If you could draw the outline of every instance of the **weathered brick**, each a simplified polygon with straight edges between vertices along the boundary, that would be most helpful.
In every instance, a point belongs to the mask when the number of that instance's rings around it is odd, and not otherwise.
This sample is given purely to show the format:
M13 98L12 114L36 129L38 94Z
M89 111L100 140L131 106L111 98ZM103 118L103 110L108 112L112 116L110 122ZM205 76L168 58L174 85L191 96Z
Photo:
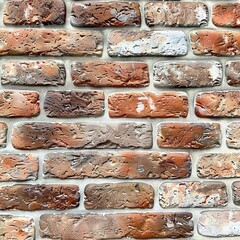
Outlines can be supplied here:
M37 122L31 122L25 123L20 122L15 124L13 128L12 141L13 146L18 149L32 149L57 148L61 147L66 148L151 148L152 144L152 129L151 124L145 123L124 122L114 123L104 123L100 122L92 123L59 123Z
M150 117L154 118L157 117L166 118L187 117L188 111L188 98L186 93L182 92L163 92L159 93L149 92L140 92L142 93L134 92L129 93L115 93L110 95L108 99L109 117L133 117L137 118L146 117Z
M193 53L196 55L206 55L227 56L240 55L240 33L236 31L228 31L206 30L198 30L196 31L192 31L190 34L191 41Z
M208 9L206 5L202 3L186 2L175 2L161 2L147 3L145 6L145 19L148 26L160 25L161 26L196 26L207 25L208 21Z
M8 84L13 85L51 85L55 86L60 85L65 85L66 73L65 68L63 62L59 61L46 60L44 61L10 61L3 63L2 67L1 84L4 85Z
M228 61L226 65L226 73L225 71L226 75L227 83L231 86L240 86L240 61Z
M188 50L188 44L186 34L182 31L165 31L129 30L117 30L109 33L108 39L108 52L109 56L171 56L179 56L186 55Z
M6 123L2 122L0 122L0 148L4 148L6 147L7 139L7 135L8 127Z
M31 180L35 180L37 179L38 167L38 157L34 155L30 154L0 154L0 181L20 181Z
M211 179L220 178L227 178L240 177L240 154L236 153L208 153L210 154L205 154L201 156L198 162L197 167L198 177L205 178L213 178Z
M4 24L9 25L13 25L36 24L45 24L43 25L52 24L65 24L66 10L65 2L62 0L46 0L42 1L36 0L9 0L5 2L3 20Z
M228 147L231 148L239 149L240 147L240 122L232 122L227 125L226 138L226 142Z
M121 183L116 183L94 184L89 184L86 186L84 191L85 197L84 205L86 209L105 209L112 208L116 209L127 208L152 208L154 201L154 190L151 185L143 183L133 183L123 182Z
M213 13L212 20L214 25L221 27L239 27L240 25L240 4L238 3L221 3L217 4L214 4L212 10L212 15Z
M7 90L4 90L0 91L0 117L31 117L39 115L40 111L39 100L39 96L38 92L32 91L27 91Z
M168 179L182 178L189 177L191 173L191 158L189 154L185 153L170 153L148 152L97 152L92 152L49 153L45 157L44 165L43 165L45 177L49 178L54 177L63 179L67 178L80 179L87 177L94 178L105 178L110 177L124 179L130 179L134 178L138 179L142 179L146 178L153 179L157 178Z
M216 123L186 123L173 122L169 123L163 123L159 124L158 128L158 132L157 143L160 148L188 148L199 149L215 147L219 147L221 143L221 135L220 124Z
M140 5L135 2L115 2L111 1L109 2L92 2L78 3L74 3L72 8L71 25L78 27L78 26L85 27L106 27L113 26L117 27L126 26L141 26L141 18Z
M143 87L149 85L149 79L148 66L146 63L138 62L122 62L110 61L112 62L106 61L87 61L85 62L73 62L71 70L71 75L74 85L79 86L105 87Z
M153 68L153 72L154 86L157 87L208 87L217 86L221 85L222 81L222 64L218 61L208 60L203 61L199 60L195 61L188 60L186 61L161 61L154 64Z
M216 92L209 92L199 93L196 95L195 110L195 114L199 117L239 117L240 115L240 105L239 107L240 102L239 100L240 96L240 92L236 91L220 91Z
M1 215L0 218L0 230L1 228L0 235L0 239L3 240L34 240L35 238L34 228L35 226L33 219L29 217L14 216L8 215Z
M223 237L240 236L239 226L240 222L240 211L236 210L232 211L224 210L220 210L222 211L203 211L200 216L199 219L197 227L198 229L198 233L203 236L212 237Z
M239 206L240 204L240 181L236 181L232 183L232 190L233 200L234 204Z
M0 55L33 55L56 56L62 56L64 55L79 56L96 55L101 56L103 47L102 44L102 34L97 31L60 30L32 29L8 30L2 29L0 31Z
M69 91L57 91L49 90L46 94L44 102L44 109L48 117L63 117L68 118L73 117L96 116L101 116L104 112L104 91L77 91L73 90Z
M90 239L94 240L105 239L118 239L126 237L127 238L143 239L158 238L172 238L191 237L193 234L193 229L192 214L187 212L175 213L158 213L155 212L151 213L132 213L110 214L99 215L95 214L78 215L69 214L55 215L45 214L40 217L40 237L59 239L68 240L66 239L77 240Z
M7 210L9 209L29 211L40 210L45 210L49 209L60 210L68 209L77 207L79 204L79 198L80 198L78 190L79 190L78 186L74 185L43 185L45 184L40 185L18 184L17 185L7 186L0 187L0 210Z
M182 208L191 207L217 207L226 206L228 202L228 198L227 193L226 184L222 182L213 182L208 181L204 182L178 182L164 183L160 186L159 191L159 202L161 207L166 208L173 208L178 207Z

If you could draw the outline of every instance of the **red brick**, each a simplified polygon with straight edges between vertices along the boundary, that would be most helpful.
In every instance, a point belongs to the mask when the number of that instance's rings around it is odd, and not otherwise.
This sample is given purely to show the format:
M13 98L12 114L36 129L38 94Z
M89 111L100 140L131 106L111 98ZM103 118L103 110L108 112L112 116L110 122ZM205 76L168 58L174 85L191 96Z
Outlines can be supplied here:
M187 95L183 92L163 92L159 93L149 92L145 92L137 93L131 92L133 93L115 93L110 95L108 99L109 116L112 117L137 117L135 118L148 117L168 118L175 117L186 117L188 113L188 99Z
M71 75L74 85L79 86L105 87L143 87L149 85L149 79L148 66L146 63L138 62L119 62L113 61L109 62L101 61L86 61L84 62L73 62L71 70Z
M68 239L75 240L92 239L90 240L109 239L131 238L138 239L163 238L172 238L191 237L193 234L193 229L192 214L187 212L175 213L166 213L168 212L160 213L153 212L151 213L132 213L110 214L99 215L95 214L78 215L69 214L55 215L45 214L40 217L40 236L45 238L60 239L66 240Z
M33 219L29 217L25 217L8 215L1 215L0 218L0 228L1 230L0 235L0 239L4 240L31 240L35 239L35 228L34 230L35 225Z
M3 20L4 24L9 25L13 25L36 24L45 24L43 25L52 24L65 24L66 10L65 2L62 0L41 0L43 1L35 0L9 0L5 2L4 9L4 13Z
M94 55L101 56L103 48L102 43L102 34L97 31L59 30L33 29L8 30L0 29L0 55L33 55L56 56L70 55L73 56L81 56Z
M240 61L228 61L226 64L226 70L225 74L226 74L227 83L231 86L236 86L236 87L240 86Z
M10 61L3 63L2 67L1 84L4 85L8 84L11 85L54 85L52 86L60 85L64 85L66 78L66 73L65 68L63 62L59 61L45 60L43 61Z
M73 90L69 91L58 91L48 90L45 96L44 105L44 109L48 117L60 117L69 118L74 117L99 116L104 113L104 91L77 91Z
M45 210L53 209L56 210L61 210L73 208L77 207L79 204L79 200L80 196L78 190L79 190L78 186L74 185L37 185L17 184L19 185L6 186L0 187L0 210L22 210L26 211Z
M240 4L238 3L221 3L217 4L214 4L212 10L212 15L213 13L212 20L214 25L221 27L239 27L240 25Z
M186 148L201 149L206 148L219 147L221 142L221 135L220 124L216 123L186 123L172 122L170 123L161 123L158 127L158 132L157 143L160 148Z
M104 123L100 122L90 123L91 122L83 123L59 123L37 122L27 122L29 123L19 122L14 125L12 136L12 144L15 149L31 149L64 148L152 148L152 129L151 124L145 123L124 122L116 123Z
M195 31L191 31L190 35L192 46L193 53L196 55L208 55L225 56L229 56L240 55L240 33L236 31L227 31L207 30L199 30Z
M6 123L2 122L0 122L0 148L4 148L6 147L7 139L7 135L8 127Z
M134 2L115 2L111 1L109 2L92 2L78 3L74 3L72 8L71 25L78 27L106 27L113 26L117 27L126 26L141 26L141 16L140 7L138 3Z
M152 186L144 183L123 182L121 183L117 183L95 184L89 184L86 186L84 191L85 197L84 205L86 209L109 209L114 208L112 209L131 208L152 208L154 201L154 190Z
M4 91L0 91L0 117L31 117L39 115L40 111L39 100L39 95L37 92L10 90L2 90Z
M0 154L0 181L20 181L31 180L35 180L37 179L38 169L38 157L34 155L30 154Z
M159 200L161 207L166 208L173 208L177 207L181 208L192 207L218 207L227 206L228 200L226 184L222 182L211 182L207 181L205 182L178 182L164 183L160 186L159 193Z
M152 26L156 25L163 26L177 26L181 27L190 26L196 26L207 25L208 21L208 9L206 5L202 3L188 2L177 2L171 1L173 2L159 2L149 3L145 4L145 19L148 26Z
M191 158L189 154L185 153L170 153L148 152L95 152L82 152L60 153L50 153L46 155L44 163L44 171L45 177L49 178L52 177L64 179L68 178L81 179L86 177L93 178L106 178L110 177L122 179L145 179L143 178L152 179L158 178L167 179L183 178L191 176Z
M240 115L240 100L239 102L240 96L240 92L236 91L219 91L217 92L209 92L199 93L196 95L195 112L198 117L239 117Z

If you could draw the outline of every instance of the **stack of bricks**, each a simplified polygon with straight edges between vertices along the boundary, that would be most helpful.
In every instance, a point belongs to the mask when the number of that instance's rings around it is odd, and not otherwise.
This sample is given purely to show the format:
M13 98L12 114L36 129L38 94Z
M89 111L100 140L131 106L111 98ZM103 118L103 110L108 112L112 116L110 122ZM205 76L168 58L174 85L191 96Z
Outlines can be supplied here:
M240 239L240 91L240 34L237 29L240 25L240 3L231 1L146 1L130 1L13 0L2 0L0 4L1 11L0 28L0 64L1 70L0 111L0 239L7 240L55 239L74 240L187 238L193 240L210 239L217 237Z

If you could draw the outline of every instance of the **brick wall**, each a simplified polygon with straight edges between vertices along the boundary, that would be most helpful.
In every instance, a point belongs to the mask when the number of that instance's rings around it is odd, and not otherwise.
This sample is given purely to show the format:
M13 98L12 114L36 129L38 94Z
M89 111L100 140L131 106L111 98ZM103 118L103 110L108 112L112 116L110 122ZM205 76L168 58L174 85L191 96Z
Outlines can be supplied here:
M239 89L240 83L240 3L232 1L120 1L25 0L0 0L0 56L1 74L0 109L0 240L57 239L70 240L186 238L193 240L210 239L216 237L240 239L240 93Z

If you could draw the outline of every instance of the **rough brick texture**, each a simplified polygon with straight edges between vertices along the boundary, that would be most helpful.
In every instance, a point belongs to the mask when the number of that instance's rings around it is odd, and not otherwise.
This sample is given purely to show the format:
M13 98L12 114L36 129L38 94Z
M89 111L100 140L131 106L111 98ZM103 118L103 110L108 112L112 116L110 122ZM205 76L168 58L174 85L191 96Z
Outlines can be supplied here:
M221 134L220 125L216 123L181 123L176 122L172 123L163 123L158 126L158 132L157 143L160 148L189 148L198 149L216 147L220 146Z
M12 137L12 143L15 148L20 149L29 149L63 148L151 148L152 144L151 134L152 136L152 128L150 124L128 122L114 123L59 123L37 122L30 122L28 123L17 123L14 127Z
M128 178L144 179L145 178L154 178L171 179L188 177L191 173L191 158L189 154L185 153L170 153L166 154L155 152L128 152L110 153L98 152L89 152L53 153L46 154L44 165L44 171L45 177L49 178L52 177L65 179L70 178L81 179L86 177L95 178L105 178L110 177L123 179Z
M109 96L108 100L109 114L110 117L137 117L135 118L148 117L168 118L175 117L186 117L188 113L188 99L186 94L182 92L174 93L176 92L164 92L160 93L150 92L143 92L141 93L115 93Z
M44 102L44 107L47 117L62 117L69 118L74 117L99 116L103 114L104 110L104 92L100 91L77 91L73 90L69 91L47 91Z
M240 86L240 61L228 61L226 65L226 73L227 83L231 86Z
M7 137L8 127L6 123L4 122L0 122L0 148L4 148L6 147Z
M235 181L237 182L233 182L232 187L233 201L235 205L240 205L240 181Z
M106 26L104 27L113 26L141 26L141 18L140 7L139 3L133 2L116 2L110 1L112 2L100 2L74 3L72 8L72 12L71 23L73 26L80 27L101 27Z
M228 200L227 191L225 183L221 182L176 182L172 183L165 183L161 184L159 191L159 202L162 208L171 208L178 207L182 208L191 207L216 207L223 206L227 205Z
M154 213L133 213L111 214L99 215L95 214L81 215L54 215L46 214L41 216L40 221L40 233L41 237L46 237L54 239L62 238L63 239L81 240L85 238L94 240L105 239L118 239L126 237L131 238L139 239L162 238L174 238L189 237L193 235L193 229L192 214L184 212L180 213ZM71 230L74 224L74 231Z
M66 11L65 2L62 0L46 0L42 1L36 0L23 0L25 1L17 0L8 0L4 6L4 13L3 20L4 24L9 25L13 25L36 24L45 24L43 25L52 24L65 24Z
M238 149L240 148L240 122L233 122L229 124L228 123L226 134L226 143L229 148L233 148Z
M142 183L133 183L121 182L123 183L109 184L90 184L86 186L84 191L85 197L84 205L86 209L101 209L116 208L114 209L123 208L152 208L154 201L154 190L150 185Z
M3 63L2 67L1 84L4 85L51 85L55 86L60 85L65 85L66 74L64 64L60 61L56 61L46 60L44 61L10 61Z
M19 184L16 185L0 187L0 209L3 210L11 209L29 211L49 209L60 210L68 209L77 207L79 204L79 198L78 186L74 185L37 185Z
M148 66L146 63L134 62L118 62L114 61L110 62L100 61L87 61L85 62L73 62L71 70L71 75L74 85L79 86L105 87L144 87L149 85L149 79Z
M34 55L57 56L69 55L73 56L100 55L102 54L102 35L99 31L57 30L28 29L14 30L8 30L0 29L0 55Z
M27 240L33 240L35 237L35 228L34 230L35 225L33 219L29 217L25 217L6 215L1 215L0 218L0 230L1 228L0 235L0 239Z

